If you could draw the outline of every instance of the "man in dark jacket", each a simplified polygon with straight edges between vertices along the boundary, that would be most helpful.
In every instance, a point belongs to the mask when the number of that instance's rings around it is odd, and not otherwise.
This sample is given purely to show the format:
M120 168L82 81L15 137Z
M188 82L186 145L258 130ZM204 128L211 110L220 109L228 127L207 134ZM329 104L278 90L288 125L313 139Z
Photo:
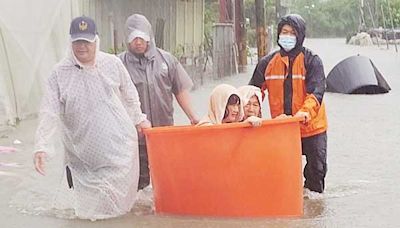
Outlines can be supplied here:
M118 55L127 69L133 82L135 85L140 96L141 108L146 115L153 127L164 126L169 126L174 124L173 115L173 97L175 97L178 103L185 113L192 124L198 124L198 119L192 108L190 101L189 92L193 84L190 78L182 66L174 56L167 52L156 47L153 33L151 25L147 18L139 14L133 14L127 20L125 25L126 33L126 39L128 50ZM140 172L139 185L139 189L146 187L150 182L146 144L143 136L139 138Z
M272 118L288 116L302 117L304 120L301 125L302 148L302 152L306 157L307 163L304 169L304 174L305 180L304 187L312 191L322 193L325 187L325 178L327 170L327 120L323 98L325 90L325 76L322 62L319 57L303 46L306 28L304 19L300 15L290 14L281 18L278 27L278 43L280 50L274 52L262 58L259 62L254 72L249 84L260 87L263 92L267 89L271 116Z

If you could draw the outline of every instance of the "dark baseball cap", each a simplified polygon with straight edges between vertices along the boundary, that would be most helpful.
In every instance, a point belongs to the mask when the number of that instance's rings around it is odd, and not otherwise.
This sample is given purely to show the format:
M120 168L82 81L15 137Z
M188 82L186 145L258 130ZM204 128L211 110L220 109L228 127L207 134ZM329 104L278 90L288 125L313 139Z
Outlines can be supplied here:
M70 33L71 39L72 41L83 40L90 42L94 42L97 34L97 31L95 22L91 18L84 16L80 16L82 17L77 17L72 20L70 27Z

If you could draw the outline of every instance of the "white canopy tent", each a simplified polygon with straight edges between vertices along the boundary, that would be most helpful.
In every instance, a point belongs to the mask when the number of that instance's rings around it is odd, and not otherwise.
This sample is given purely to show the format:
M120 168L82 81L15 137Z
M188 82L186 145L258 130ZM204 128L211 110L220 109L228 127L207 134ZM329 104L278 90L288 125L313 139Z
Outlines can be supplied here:
M15 125L17 121L27 118L36 114L40 105L40 100L42 91L43 83L49 75L52 68L65 54L66 46L68 42L69 23L73 17L80 15L82 2L77 0L40 0L36 1L26 0L2 0L0 3L0 130L4 129L9 125Z

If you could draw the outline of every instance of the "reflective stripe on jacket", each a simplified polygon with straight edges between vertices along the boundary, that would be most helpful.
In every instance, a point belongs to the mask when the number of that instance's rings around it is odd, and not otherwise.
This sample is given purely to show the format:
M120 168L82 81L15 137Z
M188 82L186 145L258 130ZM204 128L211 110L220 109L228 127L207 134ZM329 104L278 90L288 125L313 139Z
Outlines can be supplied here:
M306 124L301 124L301 133L302 137L309 137L323 132L327 130L327 120L324 103L322 99L325 89L325 77L323 70L322 62L318 56L311 53L312 52L305 48L297 56L291 59L287 56L283 56L281 52L278 51L261 59L257 67L249 84L257 86L261 88L263 93L267 89L271 116L273 119L281 114L294 115L300 110L310 113L311 120Z

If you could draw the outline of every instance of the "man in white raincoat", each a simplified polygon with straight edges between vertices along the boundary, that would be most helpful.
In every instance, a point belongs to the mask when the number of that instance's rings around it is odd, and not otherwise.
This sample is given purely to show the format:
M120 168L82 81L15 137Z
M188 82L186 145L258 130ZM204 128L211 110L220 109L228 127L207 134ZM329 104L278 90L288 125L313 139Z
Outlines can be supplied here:
M169 53L156 47L152 28L150 23L143 15L137 14L132 14L126 21L125 27L126 31L126 39L128 50L120 54L119 56L128 70L140 96L141 107L153 127L166 126L170 126L174 124L173 115L173 97L175 96L176 100L187 116L192 124L198 124L198 119L193 111L190 103L189 92L193 84L187 73L175 57ZM139 137L140 169L139 189L146 187L150 182L146 144L144 138Z
M74 201L73 205L76 215L80 218L96 220L118 216L130 211L136 198L139 170L138 147L137 132L135 126L139 129L150 127L150 123L146 119L146 115L142 113L137 91L129 76L129 74L121 61L115 56L99 51L99 40L94 21L87 17L77 17L71 23L70 31L71 39L71 49L66 58L56 65L48 80L40 111L40 120L36 135L36 145L34 159L36 170L43 175L46 156L49 152L50 139L54 134L58 125L61 125L65 154L65 164L68 168L69 178L73 185Z

